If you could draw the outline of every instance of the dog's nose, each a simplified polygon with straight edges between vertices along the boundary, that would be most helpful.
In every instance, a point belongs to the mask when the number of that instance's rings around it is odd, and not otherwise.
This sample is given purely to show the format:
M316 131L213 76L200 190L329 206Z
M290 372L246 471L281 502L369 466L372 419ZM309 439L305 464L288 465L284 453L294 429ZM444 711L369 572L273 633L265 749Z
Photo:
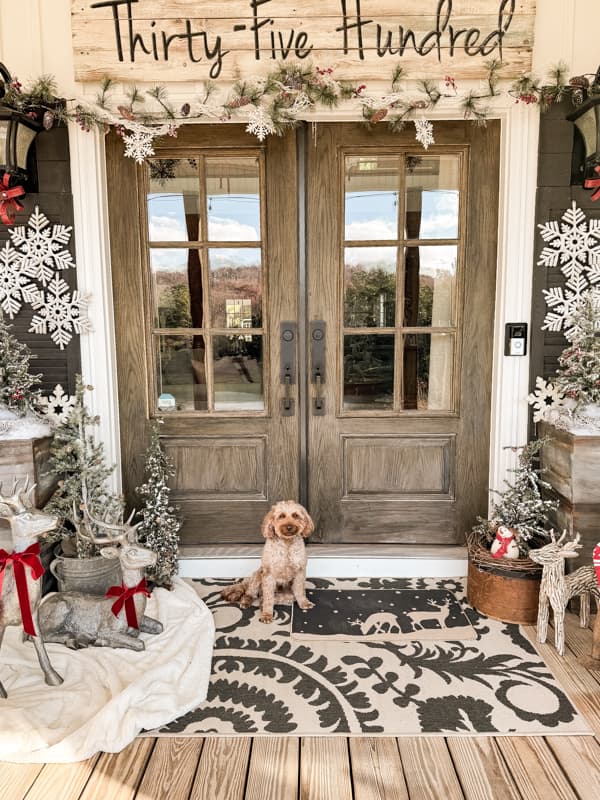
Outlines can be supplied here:
M286 526L286 530L289 532L291 532L295 530L295 526L291 524L289 524Z

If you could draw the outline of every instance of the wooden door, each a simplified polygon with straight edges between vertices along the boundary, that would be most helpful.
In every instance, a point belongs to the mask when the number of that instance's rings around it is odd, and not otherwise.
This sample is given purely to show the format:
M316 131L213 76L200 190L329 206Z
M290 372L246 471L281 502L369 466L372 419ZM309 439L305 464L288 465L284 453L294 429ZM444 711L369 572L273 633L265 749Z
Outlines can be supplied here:
M477 515L487 510L490 409L497 224L499 123L491 122L485 128L466 123L435 123L436 144L426 152L415 142L413 125L398 135L348 124L320 124L307 149L308 350L312 350L308 413L308 503L324 542L459 543Z
M262 147L238 125L194 126L181 128L176 139L165 138L155 157L140 167L123 156L123 143L113 135L107 140L107 162L121 435L123 483L129 503L136 505L135 487L143 481L143 453L148 441L149 421L162 416L162 443L174 462L173 498L183 513L182 543L258 542L260 521L275 500L298 496L298 451L297 376L294 371L297 310L296 150L294 134L282 139L273 137ZM281 342L292 352L288 382L280 354Z

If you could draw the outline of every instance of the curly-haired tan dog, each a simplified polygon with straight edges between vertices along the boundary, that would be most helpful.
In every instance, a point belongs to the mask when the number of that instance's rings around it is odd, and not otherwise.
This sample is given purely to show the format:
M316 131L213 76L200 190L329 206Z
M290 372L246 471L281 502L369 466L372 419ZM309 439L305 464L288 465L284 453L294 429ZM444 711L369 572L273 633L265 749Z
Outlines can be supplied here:
M293 501L281 501L272 507L262 522L261 531L266 541L263 550L260 568L249 577L241 582L222 590L221 596L228 601L237 602L243 607L249 607L258 596L262 596L260 622L269 623L273 620L274 603L292 603L295 599L301 609L306 610L314 606L306 597L305 588L306 566L306 554L304 541L314 530L313 521L304 507Z

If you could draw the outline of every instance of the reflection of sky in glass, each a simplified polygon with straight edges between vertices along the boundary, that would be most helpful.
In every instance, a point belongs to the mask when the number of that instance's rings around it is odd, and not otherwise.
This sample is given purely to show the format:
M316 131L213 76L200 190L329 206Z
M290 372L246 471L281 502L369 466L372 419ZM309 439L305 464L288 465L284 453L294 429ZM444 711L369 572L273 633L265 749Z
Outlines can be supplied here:
M345 239L350 240L381 240L397 238L397 192L373 191L362 191L360 192L346 192L345 199Z
M381 268L388 272L395 272L396 268L396 248L392 247L351 247L345 249L345 263L347 267L361 266L365 271L371 271L377 268Z
M187 272L188 258L188 249L167 249L159 248L150 250L150 255L151 267L153 271Z
M183 194L148 194L148 214L149 236L150 241L173 241L180 242L188 239L184 207Z
M380 240L397 239L397 217L396 192L360 192L346 194L345 214L345 240L363 240L367 239ZM459 196L458 190L423 190L421 195L422 215L420 230L420 238L456 238L458 234L458 218Z
M208 238L212 241L256 241L260 239L260 207L258 195L241 194L239 195L209 195L207 199L208 219Z
M257 248L210 248L209 255L210 266L213 270L222 267L255 266L260 266L261 262L261 250Z

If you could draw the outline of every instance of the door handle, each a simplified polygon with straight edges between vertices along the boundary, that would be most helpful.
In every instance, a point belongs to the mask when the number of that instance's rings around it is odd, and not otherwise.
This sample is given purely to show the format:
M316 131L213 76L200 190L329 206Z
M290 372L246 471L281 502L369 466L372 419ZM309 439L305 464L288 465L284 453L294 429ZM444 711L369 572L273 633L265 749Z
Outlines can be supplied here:
M296 322L290 321L286 321L280 323L280 382L284 387L284 395L281 399L280 406L280 410L281 416L293 416L295 413L295 400L292 396L292 386L296 383L297 361L296 355L297 345L297 326Z
M310 323L310 341L311 363L311 382L315 387L315 391L312 404L312 411L313 415L325 415L325 399L323 395L323 387L326 377L325 363L326 341L326 322L322 320L317 320Z

